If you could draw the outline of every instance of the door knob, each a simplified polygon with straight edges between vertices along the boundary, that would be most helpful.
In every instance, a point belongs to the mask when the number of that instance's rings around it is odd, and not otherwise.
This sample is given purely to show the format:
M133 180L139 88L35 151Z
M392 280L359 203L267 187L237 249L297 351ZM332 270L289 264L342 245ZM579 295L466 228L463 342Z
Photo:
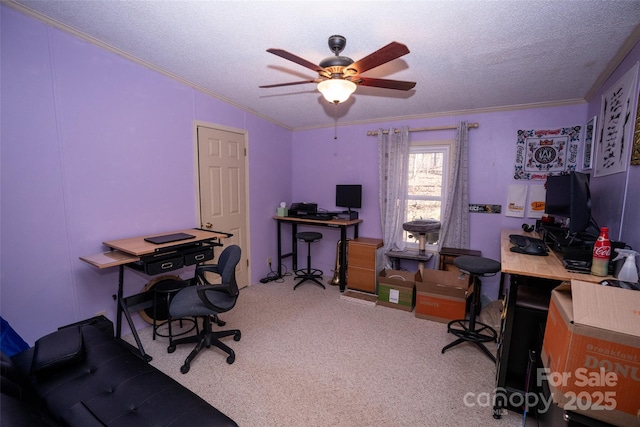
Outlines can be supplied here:
M212 228L213 224L212 226L212 223L208 222L205 224L205 228L210 228L208 229Z

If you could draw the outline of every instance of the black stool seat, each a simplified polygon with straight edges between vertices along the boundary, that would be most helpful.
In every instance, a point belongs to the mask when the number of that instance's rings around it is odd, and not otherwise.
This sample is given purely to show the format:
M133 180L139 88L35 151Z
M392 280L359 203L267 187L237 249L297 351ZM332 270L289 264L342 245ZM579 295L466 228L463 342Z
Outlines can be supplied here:
M459 338L442 348L442 354L448 349L464 342L470 342L476 344L494 363L496 360L495 356L485 347L484 342L496 341L497 337L496 331L490 326L476 320L476 315L479 311L481 304L481 282L479 278L493 275L497 273L501 270L501 266L500 262L487 258L476 256L459 256L454 259L454 265L464 273L471 275L473 284L473 300L470 306L469 319L464 319L454 320L448 323L447 332L454 335Z
M297 239L305 242L310 243L320 240L323 236L321 233L317 232L299 232L295 235Z
M179 334L173 335L171 326L172 319L169 314L169 306L172 298L178 291L190 285L187 281L176 279L166 279L160 281L153 286L154 297L153 302L153 331L152 338L154 341L156 336L167 337L178 336L183 335L193 330L197 325L194 319L180 319L181 325L183 321L188 321L193 323L192 327L186 331L184 331ZM158 328L166 324L168 327L168 336L158 332ZM158 324L156 320L165 320L167 321ZM158 306L164 302L164 308Z
M323 236L322 233L306 231L296 233L296 239L307 243L308 248L307 259L307 265L306 269L301 269L295 270L295 279L302 279L294 286L294 290L303 283L307 281L313 282L326 289L324 285L321 281L324 273L320 270L311 268L311 243L321 240Z
M493 275L501 270L501 264L494 260L477 256L459 256L454 259L454 265L464 272L470 274L480 276L489 275Z

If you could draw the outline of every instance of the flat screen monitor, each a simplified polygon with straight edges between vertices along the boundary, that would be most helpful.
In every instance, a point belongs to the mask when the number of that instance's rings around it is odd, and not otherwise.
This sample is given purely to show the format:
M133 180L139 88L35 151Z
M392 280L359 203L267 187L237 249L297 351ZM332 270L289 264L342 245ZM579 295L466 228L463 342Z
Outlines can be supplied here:
M336 185L336 206L348 208L349 212L353 208L361 208L362 200L362 185L342 185L338 184L340 185Z
M579 233L587 231L592 221L591 216L591 200L589 186L589 174L572 171L568 175L548 176L546 186L545 212L549 215L559 216L569 218L569 233Z

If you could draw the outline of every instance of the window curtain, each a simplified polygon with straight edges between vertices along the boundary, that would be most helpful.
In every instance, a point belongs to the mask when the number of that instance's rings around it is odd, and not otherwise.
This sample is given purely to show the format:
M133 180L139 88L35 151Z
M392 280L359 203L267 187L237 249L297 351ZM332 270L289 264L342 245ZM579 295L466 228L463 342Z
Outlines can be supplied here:
M445 207L443 219L441 217L441 228L439 236L438 251L443 247L449 247L463 249L469 249L470 242L469 233L468 168L468 123L464 121L458 123L456 131L454 155L452 169L452 175L447 196L447 203Z
M405 126L401 128L399 132L392 128L386 135L382 129L378 129L378 154L379 176L379 198L384 247L384 252L391 250L405 250L405 244L402 238L402 226L405 217L408 174L409 144L409 128ZM385 256L386 269L391 267L390 259Z

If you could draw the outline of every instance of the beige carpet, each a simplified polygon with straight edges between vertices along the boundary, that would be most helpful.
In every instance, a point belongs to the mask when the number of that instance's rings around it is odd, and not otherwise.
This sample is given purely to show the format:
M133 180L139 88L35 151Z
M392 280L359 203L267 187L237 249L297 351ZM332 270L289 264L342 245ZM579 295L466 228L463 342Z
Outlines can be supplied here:
M324 290L309 282L294 291L291 278L282 283L272 282L242 289L236 309L221 316L229 328L239 328L243 333L239 343L228 337L228 343L236 352L236 362L228 366L225 355L213 348L205 350L195 359L186 375L180 374L180 367L193 346L180 346L173 355L166 352L167 338L151 339L151 327L139 331L146 351L153 356L152 364L177 380L244 426L520 426L520 414L509 412L499 420L494 419L487 399L494 394L495 365L472 344L462 344L441 355L441 348L454 339L443 324L415 318L413 313L357 302L343 297L337 287L329 286Z

